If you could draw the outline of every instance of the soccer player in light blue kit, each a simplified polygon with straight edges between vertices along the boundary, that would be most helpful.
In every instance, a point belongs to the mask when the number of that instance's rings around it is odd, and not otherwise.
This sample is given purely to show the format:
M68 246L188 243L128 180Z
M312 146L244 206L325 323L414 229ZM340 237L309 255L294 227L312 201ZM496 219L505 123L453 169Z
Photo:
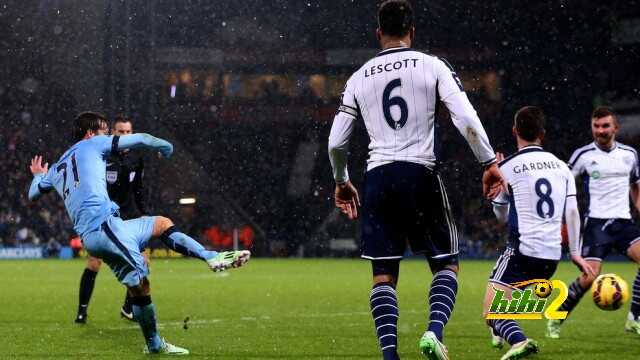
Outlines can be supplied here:
M68 213L88 252L108 264L120 282L126 286L131 294L135 319L139 322L146 342L145 353L161 353L175 355L187 355L189 351L166 342L159 335L156 325L155 307L150 298L150 284L147 278L149 271L141 253L152 237L160 237L166 246L184 255L201 259L215 272L242 265L250 259L250 251L215 252L207 250L195 240L178 230L170 219L160 216L146 216L124 221L118 215L118 206L109 199L105 180L106 156L110 153L133 148L149 148L157 151L167 159L172 155L173 147L169 142L143 133L121 136L106 136L100 124L107 119L102 115L92 112L83 112L75 119L73 133L76 143L64 153L60 159L49 168L47 162L43 165L41 156L36 156L32 159L30 169L34 177L29 190L29 200L35 200L42 194L54 189L63 199Z

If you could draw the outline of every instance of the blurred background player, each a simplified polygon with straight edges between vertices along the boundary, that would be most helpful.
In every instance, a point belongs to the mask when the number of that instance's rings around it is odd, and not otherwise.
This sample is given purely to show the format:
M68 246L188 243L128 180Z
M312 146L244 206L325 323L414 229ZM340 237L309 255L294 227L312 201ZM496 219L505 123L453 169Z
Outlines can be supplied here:
M415 32L412 6L405 0L393 0L382 3L378 11L378 28L376 32L382 51L353 74L346 84L341 103L332 125L328 147L335 182L335 205L352 220L358 217L359 196L349 178L347 167L347 146L357 118L363 118L371 142L363 195L362 257L372 261L373 285L370 296L371 311L383 359L397 359L397 321L399 312L395 287L399 273L399 264L407 248L407 239L413 252L426 254L433 276L429 297L430 315L428 329L418 344L422 353L432 359L448 359L447 350L442 341L444 328L451 316L457 291L458 251L458 234L442 180L436 169L437 159L434 149L435 137L434 133L436 105L441 101L450 112L453 122L469 144L477 158L485 168L483 184L485 194L492 197L498 193L503 180L496 164L495 156L483 127L467 97L455 72L445 60L410 49Z
M640 176L637 151L615 140L619 125L614 112L608 107L598 107L593 112L591 118L591 126L594 142L576 150L568 162L574 176L583 180L588 205L588 209L583 228L583 241L582 254L596 272L591 277L583 274L570 284L568 297L558 310L570 312L574 309L600 272L602 262L614 248L640 265L640 227L632 221L629 203L629 196L636 209L640 209ZM625 326L626 331L640 334L640 269L633 283L631 308ZM562 320L550 320L547 324L547 337L559 339Z
M127 286L132 298L134 316L140 325L146 343L145 352L184 355L190 351L165 342L159 335L156 324L156 311L151 299L148 267L141 253L152 237L159 237L169 248L187 256L198 258L206 262L211 271L219 271L243 265L250 257L250 251L233 251L219 253L207 250L195 240L178 230L170 219L160 216L145 216L124 221L118 215L118 206L108 198L106 184L106 158L109 153L113 154L123 150L141 147L157 150L167 159L173 152L173 146L167 141L145 134L136 134L120 136L105 136L103 124L106 120L103 115L92 112L83 112L74 119L73 135L76 141L49 170L48 163L42 164L42 156L32 158L30 169L34 177L29 190L29 199L34 200L53 189L61 196L70 217L88 252L92 255L100 258L108 264L120 282Z
M143 183L144 169L143 155L141 151L127 149L113 154L109 154L107 159L106 174L107 189L109 198L119 206L120 217L124 220L140 217L147 214L145 197L146 193ZM86 323L88 307L95 284L95 279L103 262L98 258L88 255L86 267L81 277L79 293L79 303L75 323ZM112 134L118 136L133 134L133 126L132 121L128 116L118 115L114 120L112 126ZM124 318L134 321L129 291L125 291L125 300L119 314ZM105 121L102 127L107 126Z
M571 259L580 269L591 275L594 275L587 263L580 255L579 237L580 233L580 217L576 197L575 180L565 163L552 154L543 150L541 146L545 133L545 115L539 107L525 106L517 112L514 120L513 133L516 138L518 151L504 160L498 152L499 166L506 180L508 191L502 191L499 196L492 201L495 215L503 223L508 222L510 238L505 250L496 263L489 280L484 301L483 317L485 319L497 290L503 290L505 298L510 298L514 283L535 279L550 279L553 274L562 255L561 236L560 232L563 214L566 218ZM533 339L528 339L516 321L506 319L492 320L486 322L492 328L494 346L502 348L504 338L512 347L501 359L518 359L539 351L537 344Z

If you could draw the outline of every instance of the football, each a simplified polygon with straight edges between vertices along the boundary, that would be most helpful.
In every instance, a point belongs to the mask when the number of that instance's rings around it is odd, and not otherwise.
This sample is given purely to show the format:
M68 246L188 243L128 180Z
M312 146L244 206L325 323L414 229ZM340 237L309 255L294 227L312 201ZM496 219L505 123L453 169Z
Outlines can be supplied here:
M535 284L534 288L534 292L537 297L542 298L546 298L551 294L552 288L551 283L549 282L540 282Z
M592 285L592 294L594 302L601 310L617 310L629 300L629 291L627 283L619 276L615 274L603 274L598 276Z

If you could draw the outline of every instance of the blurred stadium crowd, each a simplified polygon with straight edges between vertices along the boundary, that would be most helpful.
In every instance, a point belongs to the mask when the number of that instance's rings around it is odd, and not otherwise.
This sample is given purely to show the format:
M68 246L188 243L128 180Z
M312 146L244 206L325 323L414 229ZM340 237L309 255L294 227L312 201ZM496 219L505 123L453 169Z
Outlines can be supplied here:
M276 82L262 82L252 98L240 99L220 92L215 96L198 93L172 93L171 85L164 89L159 126L195 160L182 168L185 172L163 174L162 163L151 161L146 183L156 214L175 213L176 199L168 199L167 189L173 186L172 177L187 177L187 181L204 182L211 192L198 194L198 205L181 207L179 214L188 230L210 247L230 246L231 229L240 229L240 242L245 246L253 244L263 255L296 256L353 255L355 248L332 246L331 239L353 239L357 245L358 224L350 223L337 216L332 203L333 180L326 156L327 135L340 96L313 89L318 78L309 77L296 97L281 93ZM33 154L44 153L47 159L56 159L69 144L68 125L78 109L72 96L56 83L48 84L30 78L14 86L3 88L0 97L2 103L0 144L3 154L0 165L3 175L0 186L0 245L5 246L45 246L52 255L62 245L67 245L74 234L61 202L56 196L46 196L44 206L31 205L25 197L31 179L27 165ZM492 257L505 241L505 232L492 215L490 206L480 196L480 169L446 113L441 113L439 133L443 160L441 170L447 183L462 239L462 250L467 257ZM467 91L498 150L513 151L510 129L511 114L506 111L499 94L492 93L487 86L472 87ZM551 114L548 147L566 159L573 149L589 141L587 120L584 128L563 125ZM364 128L360 128L351 146L353 169L364 169L367 153L367 137ZM231 205L243 210L240 223L216 217L212 207L226 208ZM362 182L363 170L351 174L357 185ZM203 180L195 169L203 170L209 176ZM146 131L143 120L139 131Z
M63 206L57 198L45 197L43 207L35 206L28 201L26 194L32 177L27 168L34 151L47 149L48 155L61 154L66 137L60 137L58 130L47 125L48 119L69 119L73 114L68 110L76 108L72 97L56 84L40 84L31 78L1 89L0 100L0 114L2 126L0 128L0 144L3 154L0 161L0 170L3 175L0 187L0 246L43 245L55 252L61 244L68 243L73 231Z
M302 2L258 0L260 12L244 3L226 0L192 6L187 3L161 0L157 2L88 2L81 7L71 3L10 1L0 14L0 26L8 31L0 41L7 52L0 68L4 81L0 88L0 246L48 246L53 252L75 235L59 198L50 195L36 206L26 202L29 180L28 161L39 152L49 161L57 158L69 145L69 124L77 112L87 110L105 111L109 117L123 111L134 119L134 129L167 138L177 149L175 158L164 162L151 157L145 167L150 211L176 219L182 229L212 247L225 247L235 239L244 246L251 244L257 255L291 256L357 255L358 225L340 218L332 205L333 182L326 151L328 133L342 87L354 68L376 53L375 23L361 13L375 13L375 2ZM458 72L496 150L509 154L516 151L510 128L515 110L524 105L540 105L548 115L546 148L566 160L574 149L591 141L588 116L595 105L608 105L635 120L640 112L638 78L630 75L639 65L640 41L636 34L640 12L636 0L624 4L573 0L530 4L527 13L515 4L479 1L457 2L437 1L422 5L416 16L417 30L416 47L447 58ZM505 241L505 230L494 220L490 205L481 199L480 168L445 112L439 115L443 174L462 238L461 247L465 257L492 257ZM351 144L350 168L356 186L361 185L367 153L367 134L361 125ZM622 141L637 148L639 136L622 133ZM197 199L196 204L179 205L184 196Z

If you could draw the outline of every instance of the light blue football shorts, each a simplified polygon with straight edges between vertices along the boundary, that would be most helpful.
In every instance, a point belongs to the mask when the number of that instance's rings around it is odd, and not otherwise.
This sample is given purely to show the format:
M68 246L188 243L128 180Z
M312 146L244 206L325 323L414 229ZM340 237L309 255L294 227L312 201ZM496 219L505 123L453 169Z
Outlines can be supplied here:
M102 259L112 270L120 282L126 286L131 287L138 286L144 277L149 274L149 270L141 253L146 247L152 235L155 220L155 216L145 216L125 221L115 216L109 216L99 230L87 234L83 239L83 243L87 251L93 256Z

